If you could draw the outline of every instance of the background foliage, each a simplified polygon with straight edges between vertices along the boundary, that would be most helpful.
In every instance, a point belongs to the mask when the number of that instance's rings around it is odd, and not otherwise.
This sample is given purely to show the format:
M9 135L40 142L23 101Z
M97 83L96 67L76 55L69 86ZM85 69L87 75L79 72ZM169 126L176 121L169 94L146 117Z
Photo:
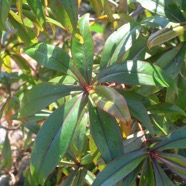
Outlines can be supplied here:
M184 185L186 181L186 125L186 99L185 95L186 87L186 45L185 41L186 33L186 5L184 0L119 0L94 0L84 1L78 0L0 0L0 36L1 40L0 49L0 83L1 103L0 107L1 127L7 131L1 146L1 176L8 178L9 185L52 185L75 185L112 186L159 185ZM18 145L10 140L12 132L21 131L22 138ZM19 161L24 163L19 165Z

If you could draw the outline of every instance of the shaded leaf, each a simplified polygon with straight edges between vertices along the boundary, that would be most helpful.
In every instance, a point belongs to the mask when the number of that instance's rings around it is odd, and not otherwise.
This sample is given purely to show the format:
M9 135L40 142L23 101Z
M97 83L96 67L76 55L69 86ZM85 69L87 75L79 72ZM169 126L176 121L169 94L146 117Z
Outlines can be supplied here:
M11 0L0 0L0 27L2 30L6 30L6 23L8 16L11 4Z
M102 156L106 163L107 163L119 156L123 154L123 148L121 132L115 119L111 116L105 112L97 108L92 106L90 102L89 104L89 108L90 126L90 131L93 138Z
M100 185L104 186L113 185L130 174L141 162L146 156L146 152L142 150L138 150L140 151L134 151L130 153L124 155L117 158L108 164L102 172L98 174L98 175L92 185L93 186L100 186Z
M41 128L39 132L35 141L32 153L31 160L31 172L35 179L38 183L43 184L50 173L54 170L56 166L64 155L65 154L70 143L79 117L79 109L81 102L82 96L78 96L80 97L75 97L71 100L67 102L52 113L47 119Z
M186 144L186 126L182 126L184 127L181 127L177 129L164 138L161 142L157 143L152 149L152 150L156 150L160 151L168 149L179 148L185 148Z
M4 140L2 152L2 162L4 166L8 169L11 167L12 163L12 153L9 139L8 134L8 132L6 132L5 140Z
M38 111L39 111L53 102L65 96L69 95L75 91L81 91L82 89L83 88L71 85L62 85L51 83L43 83L35 86L29 91L26 93L25 94L21 102L20 118L21 117L26 117L32 115Z
M158 153L158 156L156 158L164 164L174 172L178 175L185 179L186 179L186 158L183 157L179 155L175 154L162 153Z
M162 185L170 186L174 186L174 185L171 181L167 176L163 170L154 158L152 162L154 174L155 185L160 185L164 186Z

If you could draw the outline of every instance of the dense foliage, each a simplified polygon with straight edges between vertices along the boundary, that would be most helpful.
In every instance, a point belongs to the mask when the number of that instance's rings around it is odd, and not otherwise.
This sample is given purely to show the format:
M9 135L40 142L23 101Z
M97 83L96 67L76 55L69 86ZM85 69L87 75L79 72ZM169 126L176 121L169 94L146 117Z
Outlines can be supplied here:
M0 64L1 122L1 127L7 129L6 137L1 147L1 156L2 162L0 168L9 174L13 163L12 152L13 148L9 138L10 131L21 129L25 137L21 147L22 156L18 158L23 158L25 153L30 154L29 163L22 172L24 179L22 185L35 186L44 185L79 186L83 185L104 186L128 186L143 185L158 186L181 185L186 183L186 96L186 4L184 0L114 0L91 0L87 1L67 0L0 0Z

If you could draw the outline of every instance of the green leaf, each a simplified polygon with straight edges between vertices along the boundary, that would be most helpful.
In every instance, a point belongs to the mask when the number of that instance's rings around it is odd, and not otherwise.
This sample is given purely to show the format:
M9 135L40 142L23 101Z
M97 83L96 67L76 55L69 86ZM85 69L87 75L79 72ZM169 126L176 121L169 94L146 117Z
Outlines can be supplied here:
M149 158L147 158L144 162L143 166L140 180L140 184L138 185L143 186L151 185L149 186L155 186L154 177L152 166L151 162Z
M86 80L87 84L91 84L90 83L92 75L93 57L94 52L93 45L92 35L91 34L89 24L89 14L85 14L78 22L80 33L82 37L83 38L79 39L78 38L74 36L72 39L72 55L73 59L77 65L81 73Z
M158 153L158 156L156 158L164 164L174 172L178 175L185 179L186 179L186 158L183 157L179 155L175 154L162 153Z
M149 111L153 114L164 114L166 113L175 114L173 113L181 115L186 117L186 113L180 108L175 105L173 105L169 103L162 103L158 104L152 105L148 107L147 107Z
M69 74L70 75L76 79L78 78L81 81L79 82L84 81L83 79L76 68L76 66L72 63L68 54L62 49L58 47L43 43L39 43L35 44L30 47L25 48L25 52L31 57L35 60L40 64L47 68L62 72L65 74Z
M164 28L154 33L148 38L147 43L148 48L151 49L152 47L160 45L178 36L183 34L184 33L186 29L186 25L185 24L173 23Z
M52 113L47 119L41 128L36 138L32 152L31 159L31 172L37 182L43 185L45 181L48 176L54 169L66 152L68 148L72 138L78 119L80 110L79 110L81 102L82 96L78 96L80 97L75 97L71 100L67 102Z
M93 138L102 156L106 163L107 163L119 156L123 154L123 150L122 137L120 129L118 125L118 124L114 118L105 112L97 108L92 106L90 102L89 104L89 108L90 126L90 131Z
M29 23L24 22L24 24L23 24L21 19L17 14L12 11L10 11L9 18L10 21L14 28L17 32L16 33L21 40L26 44L34 43L37 42L37 36L35 32L35 29L32 28L32 25L29 25Z
M152 149L152 150L156 150L160 151L168 149L181 148L185 148L186 144L186 126L182 126L184 127L181 127L171 133L167 136L160 142L155 145Z
M87 173L87 170L82 168L80 168L77 173L76 177L75 178L73 181L72 185L76 186L77 185L84 185L85 183L85 177Z
M104 69L104 68L113 64L122 58L122 57L130 48L137 39L139 37L140 33L141 27L133 23L127 23L121 27L116 31L111 34L107 40L104 47L102 56L100 64L100 69Z
M122 122L127 125L131 125L131 119L127 104L123 96L120 94L115 90L109 87L96 85L92 88L89 93L91 94L89 95L92 101L96 106L113 116L118 119Z
M11 4L11 0L0 0L0 29L5 30L6 30L6 23L8 16Z
M185 19L176 0L150 0L152 1L146 0L128 0L131 2L137 2L141 4L144 8L152 12L161 16L167 17L172 20L177 22L181 22L186 20Z
M71 172L68 176L61 184L63 186L67 186L72 185L73 181L74 180L76 175L77 175L78 171L78 169L75 169L75 170Z
M21 117L26 117L32 115L38 111L39 111L53 102L65 96L69 95L75 91L81 91L82 89L83 88L71 85L63 85L51 83L42 83L33 87L30 91L26 92L21 102L20 118Z
M144 61L141 61L129 60L127 61L119 64L115 64L104 69L97 75L96 80L97 80L102 83L106 82L121 83L133 85L147 85L165 87L176 87L175 83L172 78L171 78L162 70L157 66Z
M142 150L138 150L140 151L134 151L130 153L124 155L117 158L108 164L103 171L99 173L92 185L93 186L100 186L100 185L104 186L113 185L130 174L141 162L146 156L146 152Z
M144 136L144 134L145 136L144 131L140 131L134 134L132 134L125 139L123 143L124 147L124 152L125 154L136 150L141 148L142 145L145 139Z
M44 7L45 9L44 4L45 6L44 2L45 4L44 0L27 0L27 2L30 6L32 9L32 10L34 13L37 19L39 24L40 24L40 25L42 29L45 25L46 21L44 13Z
M2 155L2 162L4 166L8 169L11 168L12 162L12 153L9 139L8 134L8 132L6 132L5 140L3 144Z
M164 186L164 185L169 186L174 186L174 185L171 181L167 176L160 166L159 165L156 160L157 159L153 159L152 162L154 175L155 181L155 185L159 185Z
M148 114L147 115L147 110L144 105L142 101L143 101L143 97L138 94L136 94L132 92L123 91L119 91L124 97L126 100L129 107L130 112L132 116L139 120L146 129L149 130L152 135L154 134L154 131L152 123Z
M51 8L52 12L55 16L57 21L59 21L65 28L68 32L73 33L73 30L76 30L76 28L78 17L78 4L77 0L49 0L48 2L49 4L47 5Z

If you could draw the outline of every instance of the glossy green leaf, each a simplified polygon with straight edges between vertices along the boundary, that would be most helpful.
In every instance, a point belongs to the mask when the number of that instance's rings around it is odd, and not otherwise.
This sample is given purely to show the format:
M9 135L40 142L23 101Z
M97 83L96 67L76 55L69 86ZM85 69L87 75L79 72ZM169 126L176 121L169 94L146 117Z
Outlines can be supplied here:
M160 45L182 34L186 31L186 26L184 23L183 25L181 24L176 23L178 24L173 23L175 24L170 24L170 25L154 33L148 38L147 43L148 48L151 49L152 47Z
M76 91L80 91L83 89L80 87L68 85L62 85L51 83L42 83L35 86L29 91L26 93L25 94L21 102L20 118L21 117L26 117L32 115L38 111L42 109L50 104L55 101Z
M8 132L6 132L5 140L4 140L2 152L2 162L4 166L8 169L10 169L12 164L12 153L11 149L10 142L8 135Z
M68 32L73 33L73 30L76 30L76 28L78 17L78 4L77 0L49 0L48 2L53 14L55 15L56 19L57 20L63 25Z
M147 158L144 162L141 175L140 182L139 186L145 186L149 185L151 186L155 186L154 177L152 166L151 162L149 158Z
M92 36L90 31L89 22L89 14L85 14L78 22L78 24L81 36L82 37L81 40L74 36L72 40L72 55L73 59L77 65L81 73L86 80L87 84L91 84L90 83L92 75L93 57L94 52Z
M77 77L81 79L79 76L78 72L75 69L75 65L73 65L68 54L62 49L58 47L43 43L37 43L39 44L35 44L30 47L25 48L25 52L31 57L35 60L40 64L48 68L62 72L65 74L69 74L70 75L76 79Z
M0 0L0 27L2 30L6 30L6 23L8 16L11 4L11 0Z
M125 154L136 150L141 148L144 141L145 140L144 131L140 131L134 134L132 134L125 139L123 143L124 148L124 152Z
M78 171L78 172L74 180L73 181L72 185L76 186L77 185L84 185L85 183L85 177L87 173L87 170L82 168L81 167Z
M145 107L142 101L143 101L143 97L137 94L131 92L123 91L119 91L125 98L132 116L139 120L146 129L149 130L152 135L154 134L154 131L152 123Z
M99 150L98 149L98 148L95 143L92 136L90 134L89 141L89 145L90 153L92 157L92 160L96 166L100 171L104 169L105 165L106 165L102 157L101 158L101 154Z
M185 148L186 146L186 126L182 126L184 127L181 127L177 129L164 138L161 142L158 143L151 149L161 151L163 150L177 148L175 149L180 148Z
M86 135L88 119L88 114L86 114L86 113L82 111L82 116L83 114L82 119L80 116L80 121L79 121L74 134L71 144L70 148L71 150L75 155L77 159L80 159L82 155L84 155L85 154L87 150L86 148L88 145L88 140Z
M120 94L115 90L109 87L96 85L98 86L94 86L93 89L90 90L90 97L93 103L98 107L116 118L127 125L130 125L131 123L131 119L127 104L123 96Z
M32 10L34 13L37 19L39 24L40 24L40 25L42 29L45 25L46 21L44 13L44 7L45 9L44 4L45 6L44 2L45 4L44 0L27 0L27 2L32 9Z
M97 75L96 80L97 80L102 83L107 82L116 83L114 82L134 85L147 85L165 87L176 87L175 83L172 78L171 78L162 70L157 66L143 61L134 61L130 60L128 61L123 63L117 64L115 64L104 69Z
M157 159L167 166L169 168L178 175L185 179L186 179L186 158L183 157L179 155L175 154L162 153L158 153Z
M21 19L17 14L12 11L10 11L9 18L10 21L16 31L16 33L21 40L26 44L28 44L37 42L37 40L36 36L37 36L34 29L33 30L32 25L27 24L29 23L24 22L24 24L23 24Z
M78 171L78 169L76 169L70 173L67 178L63 181L62 182L60 185L61 186L67 186L72 185L73 181L74 180L76 175L77 175Z
M90 131L93 138L102 156L106 163L107 163L119 156L123 154L123 150L122 137L120 129L118 125L118 124L114 118L105 112L97 108L92 106L90 102L89 104L89 108L90 126Z
M153 105L149 107L148 108L149 111L153 114L163 114L168 113L172 114L170 113L175 114L173 113L181 115L186 117L186 113L180 108L175 105L174 105L167 103L162 103L154 105Z
M32 152L31 161L31 172L35 179L38 183L43 184L48 176L54 169L66 152L68 148L72 138L78 119L80 110L79 110L81 102L82 96L78 96L80 97L75 97L71 100L67 102L52 113L47 119L41 128L36 138Z
M155 185L159 185L164 186L164 185L169 186L174 186L174 185L168 177L160 166L154 158L152 161L154 175Z
M181 11L179 6L176 1L177 0L150 0L152 1L146 0L128 0L131 2L137 2L141 4L144 8L152 12L161 16L167 17L172 20L178 22L185 21L185 19Z
M127 23L121 27L116 31L111 34L107 40L104 47L102 56L100 64L100 69L104 69L104 68L113 64L122 58L122 57L133 44L139 36L140 34L141 27L133 23Z
M114 160L108 164L102 172L98 174L95 180L92 185L93 186L100 186L100 185L104 186L113 185L130 174L141 162L146 156L146 152L142 150L138 150L140 151L134 151L125 155L119 157Z

